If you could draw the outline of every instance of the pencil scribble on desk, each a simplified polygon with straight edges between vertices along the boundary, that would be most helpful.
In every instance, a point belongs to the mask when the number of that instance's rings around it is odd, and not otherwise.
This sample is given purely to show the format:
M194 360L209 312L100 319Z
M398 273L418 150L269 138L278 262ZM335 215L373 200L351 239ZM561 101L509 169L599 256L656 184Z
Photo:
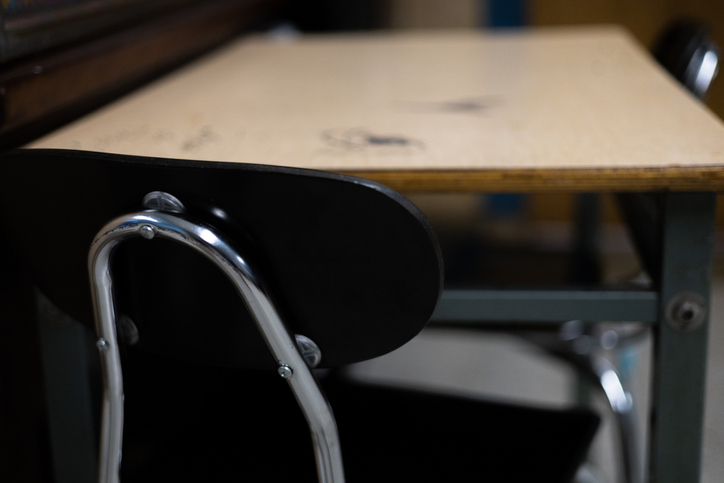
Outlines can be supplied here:
M158 143L163 142L174 142L177 136L176 133L162 129L159 129L151 134L151 140Z
M119 144L130 141L136 141L143 137L147 136L149 128L146 124L132 128L122 128L103 136L96 137L93 141L92 148L101 150L117 144Z
M92 149L101 151L129 143L149 142L158 145L165 145L188 152L197 152L204 146L218 142L222 137L210 126L206 125L194 132L185 136L174 131L163 128L153 128L145 124L139 126L119 129L111 133L94 138L87 147L78 141L73 141L73 149Z
M500 105L500 96L483 96L485 97L466 98L454 100L442 101L414 101L402 102L401 105L407 110L411 110L416 112L435 113L451 113L474 114L484 114L491 108Z
M373 152L380 155L391 154L415 154L425 150L425 145L422 141L401 135L395 134L384 134L374 133L361 128L353 128L351 129L331 129L327 130L322 133L322 139L324 143L331 147L340 149L350 152Z
M203 146L217 142L221 137L209 126L203 126L198 133L186 139L182 145L181 149L185 151L197 151Z

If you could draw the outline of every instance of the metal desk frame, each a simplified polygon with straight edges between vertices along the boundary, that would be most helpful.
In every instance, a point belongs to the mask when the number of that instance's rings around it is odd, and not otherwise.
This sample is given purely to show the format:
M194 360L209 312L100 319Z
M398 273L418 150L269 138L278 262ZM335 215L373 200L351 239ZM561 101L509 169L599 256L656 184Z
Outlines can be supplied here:
M700 481L700 474L703 426L712 257L714 242L715 195L711 193L665 193L659 195L660 219L652 220L644 212L637 212L629 224L640 223L660 231L660 247L647 247L653 252L661 254L658 263L660 273L653 290L629 291L565 291L449 290L445 292L431 322L439 326L482 326L492 322L525 323L565 321L578 319L590 322L643 322L652 324L654 339L652 402L649 434L648 481L661 483ZM678 323L669 315L681 297L693 297L698 314L689 314L700 320L689 324L687 313Z

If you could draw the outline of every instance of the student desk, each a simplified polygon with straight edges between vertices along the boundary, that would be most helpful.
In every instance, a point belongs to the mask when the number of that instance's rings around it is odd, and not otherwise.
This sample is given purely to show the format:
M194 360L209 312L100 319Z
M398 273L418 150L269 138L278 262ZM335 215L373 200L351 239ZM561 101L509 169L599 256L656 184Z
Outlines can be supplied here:
M715 193L724 188L724 124L670 78L627 33L613 26L489 33L459 32L244 38L28 146L34 148L66 148L150 156L282 165L335 171L373 179L402 192L605 192L652 193L658 204L654 214L632 206L632 226L656 267L654 290L510 291L447 291L433 319L458 324L531 321L638 321L652 323L655 339L653 402L649 463L651 481L699 481L711 260L714 229Z

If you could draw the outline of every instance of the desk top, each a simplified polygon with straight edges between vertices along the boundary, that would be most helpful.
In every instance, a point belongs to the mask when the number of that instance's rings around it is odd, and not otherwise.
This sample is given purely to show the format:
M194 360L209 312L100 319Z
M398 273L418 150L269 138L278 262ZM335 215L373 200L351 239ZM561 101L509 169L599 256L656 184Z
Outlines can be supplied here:
M460 32L310 36L282 40L263 37L244 38L28 146L34 148L64 148L162 157L285 165L348 173L374 179L402 191L518 191L697 190L718 191L724 189L724 123L668 76L626 32L615 27L526 30L500 33Z

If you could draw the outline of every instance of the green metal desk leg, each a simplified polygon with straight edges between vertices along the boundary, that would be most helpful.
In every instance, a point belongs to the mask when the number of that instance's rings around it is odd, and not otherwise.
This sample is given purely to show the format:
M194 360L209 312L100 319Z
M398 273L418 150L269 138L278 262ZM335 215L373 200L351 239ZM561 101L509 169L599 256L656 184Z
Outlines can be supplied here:
M659 323L654 328L654 369L652 401L649 478L653 482L689 483L700 481L702 433L705 389L705 377L712 256L714 237L715 194L710 193L669 193L662 196L663 219L662 234L663 241Z

